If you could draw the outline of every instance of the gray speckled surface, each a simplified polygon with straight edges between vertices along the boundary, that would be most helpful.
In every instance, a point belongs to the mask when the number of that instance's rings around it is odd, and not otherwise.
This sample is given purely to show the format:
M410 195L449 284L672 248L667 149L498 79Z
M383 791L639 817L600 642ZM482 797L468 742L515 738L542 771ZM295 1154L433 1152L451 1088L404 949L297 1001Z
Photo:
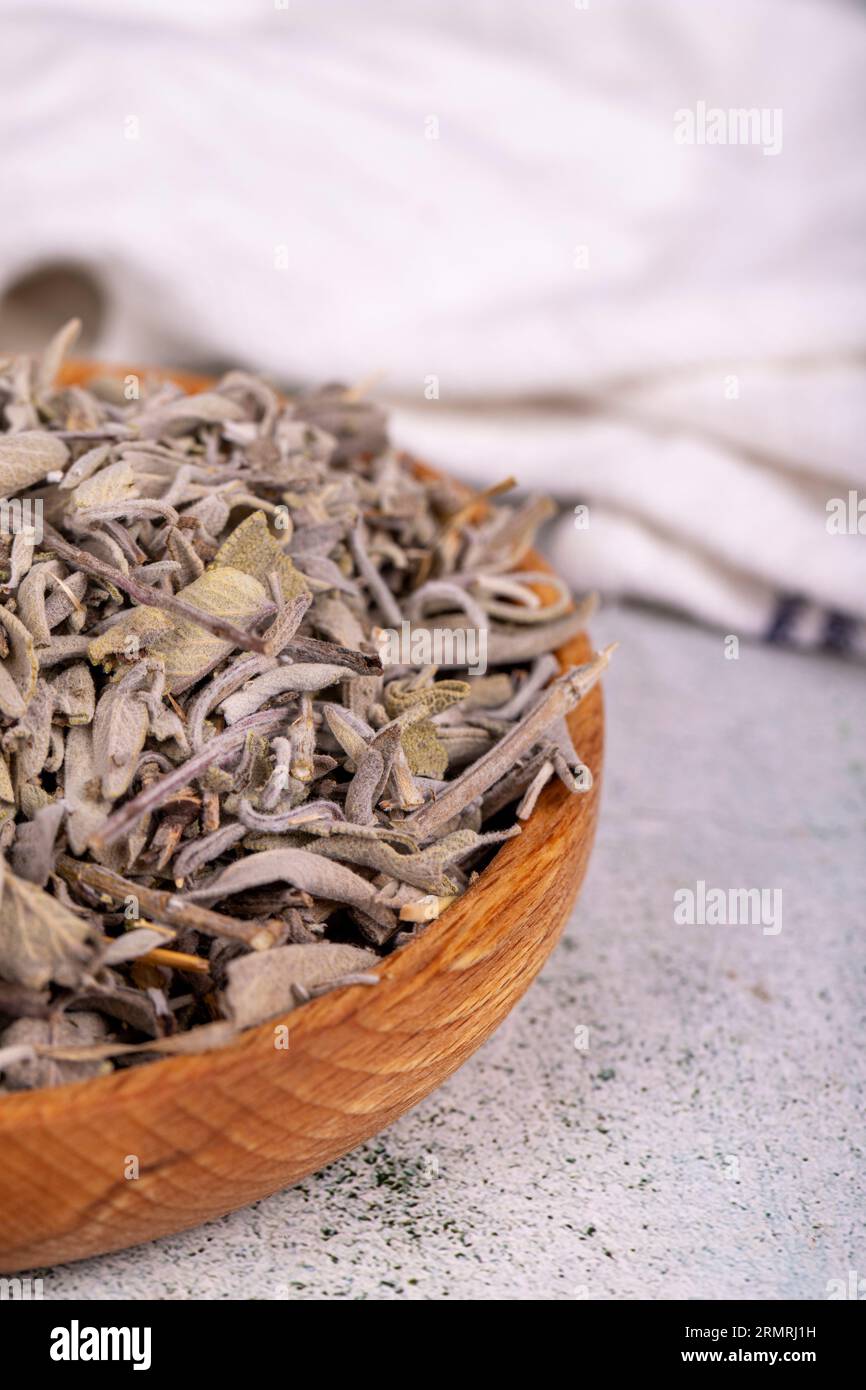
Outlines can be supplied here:
M614 610L595 623L596 642L616 636L624 643L608 678L607 778L599 837L587 882L565 938L535 985L496 1036L444 1087L382 1136L298 1187L209 1226L135 1250L43 1273L45 1298L319 1299L664 1298L824 1298L828 1280L866 1273L864 1103L866 745L863 667L742 645L739 661L725 660L722 638L651 614ZM773 937L756 926L677 926L673 919L673 892L702 878L709 886L783 889L783 930ZM575 1048L575 1028L588 1028L587 1050Z

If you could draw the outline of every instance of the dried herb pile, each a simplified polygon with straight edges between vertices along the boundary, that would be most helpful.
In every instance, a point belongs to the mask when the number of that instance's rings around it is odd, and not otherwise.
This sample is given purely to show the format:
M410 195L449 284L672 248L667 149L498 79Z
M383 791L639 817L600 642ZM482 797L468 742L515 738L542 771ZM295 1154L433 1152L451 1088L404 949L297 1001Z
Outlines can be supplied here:
M551 777L580 794L592 782L569 736L564 717L596 680L608 656L560 675L553 652L583 627L589 607L575 608L560 582L520 570L549 504L537 498L512 506L471 505L450 481L420 479L389 445L383 411L352 391L332 386L285 404L263 380L231 371L212 390L187 396L175 384L108 380L85 389L54 384L77 327L62 329L42 356L0 362L0 1090L56 1085L172 1052L201 1050L340 984L375 983L378 959L411 939L461 894L500 842L515 834ZM450 651L442 636L468 629L485 633L487 672L475 675L453 663L414 665L414 651ZM413 645L402 666L381 663L385 631Z

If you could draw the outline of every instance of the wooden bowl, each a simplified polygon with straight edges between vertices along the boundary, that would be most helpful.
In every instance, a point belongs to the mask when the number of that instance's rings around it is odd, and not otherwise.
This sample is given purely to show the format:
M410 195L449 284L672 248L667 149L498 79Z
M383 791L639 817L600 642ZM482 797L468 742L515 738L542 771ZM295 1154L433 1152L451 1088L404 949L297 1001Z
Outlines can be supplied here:
M559 936L585 874L595 832L602 771L603 721L601 692L597 686L568 718L572 735L595 780L590 793L571 795L558 781L547 786L521 835L505 843L474 885L414 942L382 962L376 988L357 986L320 997L288 1016L289 1049L274 1049L274 1020L241 1034L231 1045L204 1055L166 1059L77 1084L0 1097L0 1271L17 1271L112 1251L197 1225L303 1179L383 1129L449 1077L501 1023L543 965ZM588 661L591 647L583 634L560 653L563 663ZM79 363L66 371L66 381L84 381L109 370ZM200 389L203 379L171 373L186 389ZM139 1178L126 1179L128 1157L138 1157Z

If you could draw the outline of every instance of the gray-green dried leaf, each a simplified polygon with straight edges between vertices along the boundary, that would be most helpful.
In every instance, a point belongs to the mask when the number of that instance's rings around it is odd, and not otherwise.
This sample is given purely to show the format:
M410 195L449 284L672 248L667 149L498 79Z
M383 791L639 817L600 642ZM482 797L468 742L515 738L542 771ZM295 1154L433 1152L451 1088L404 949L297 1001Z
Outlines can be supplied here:
M79 318L71 318L58 329L49 342L41 355L36 374L36 385L39 392L45 391L53 386L65 356L78 339L82 325Z
M118 687L110 687L103 692L96 707L93 722L93 743L95 763L103 797L111 802L127 791L134 775L138 756L142 749L147 735L149 722L148 709L140 692Z
M392 916L377 904L375 886L341 864L329 863L305 850L272 850L249 856L231 865L209 883L187 895L193 901L212 901L274 881L283 881L323 899L344 903L360 908L384 924L391 924Z
M156 635L149 648L152 653L163 657L166 674L166 688L176 695L185 690L233 650L233 642L215 635L191 621L172 619L167 627ZM219 616L241 626L249 623L266 604L267 595L262 585L252 576L228 566L210 568L180 592L178 597L202 612Z
M202 392L195 394L181 396L167 404L157 406L143 415L140 425L140 433L143 438L176 437L202 425L219 424L229 421L244 419L243 408L227 397L214 392Z
M31 634L18 618L0 604L0 625L5 631L9 652L0 664L0 712L11 718L18 719L24 714L35 691L38 671L38 663Z
M240 1029L252 1026L278 1014L291 1011L298 1002L297 990L306 991L346 976L368 971L380 962L373 951L347 944L317 943L277 947L265 953L249 954L233 961L227 966L228 983L225 994L226 1013Z
M31 820L21 824L18 828L11 854L11 867L15 874L20 878L44 888L54 868L55 860L55 842L66 812L63 803L54 802L41 808Z
M15 785L19 788L26 783L36 781L42 772L49 753L51 737L51 724L53 709L53 691L48 681L39 678L33 696L18 722L3 735L3 749L14 754Z
M63 478L57 486L62 490L71 490L84 480L97 471L108 458L111 452L111 444L100 444L89 450L78 458L66 471Z
M39 990L51 982L74 988L80 979L83 969L92 956L90 944L91 929L88 923L75 916L59 902L36 885L16 877L7 866L3 866L0 888L0 978Z
M92 726L75 725L67 733L64 763L64 800L68 809L67 832L72 853L77 856L85 854L89 841L104 822L111 809L111 804L102 794L94 755Z
M52 433L42 430L27 430L14 434L0 434L0 496L6 497L42 481L48 474L62 469L69 457L69 451L65 442Z
M248 685L222 701L220 707L228 724L232 724L261 708L267 701L288 691L299 692L317 692L341 681L352 679L355 674L350 668L321 662L315 663L304 663L298 662L267 672L250 681Z
M128 500L138 496L134 472L128 458L123 458L118 461L100 469L91 476L79 482L70 495L70 502L73 509L80 510Z
M63 1060L37 1055L37 1047L85 1047L100 1043L106 1036L107 1030L103 1019L96 1013L79 1012L48 1019L22 1018L13 1023L0 1037L0 1067L6 1086L13 1091L50 1087L88 1079L110 1070L106 1062L98 1060Z
M113 966L136 959L159 947L165 946L174 933L163 930L142 927L133 929L114 939L99 951L99 961L102 965Z
M70 725L81 724L89 724L93 719L95 708L95 687L89 667L84 662L73 662L50 681L54 708L54 719L60 718Z
M222 544L214 560L215 566L230 566L254 577L264 585L271 573L276 573L279 579L284 601L288 601L306 590L307 586L288 555L270 531L264 511L257 511L246 518L236 527Z

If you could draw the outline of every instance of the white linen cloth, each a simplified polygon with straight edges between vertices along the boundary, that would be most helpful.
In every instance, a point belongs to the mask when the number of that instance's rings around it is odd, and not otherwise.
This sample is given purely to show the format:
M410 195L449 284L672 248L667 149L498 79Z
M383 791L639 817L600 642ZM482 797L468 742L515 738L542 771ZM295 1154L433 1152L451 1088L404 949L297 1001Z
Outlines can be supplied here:
M0 63L4 214L0 221L0 292L37 265L71 259L90 267L110 296L101 351L120 360L247 363L285 380L358 379L380 370L400 443L483 484L513 473L529 488L554 492L567 509L552 534L553 559L574 584L664 602L738 635L766 635L857 647L866 615L866 539L827 531L827 502L865 495L866 167L864 163L866 15L852 0L532 0L317 0L195 0L182 6L163 0L6 0ZM678 144L677 122L699 108L756 108L779 121L776 144ZM588 505L589 527L574 529L574 505Z

